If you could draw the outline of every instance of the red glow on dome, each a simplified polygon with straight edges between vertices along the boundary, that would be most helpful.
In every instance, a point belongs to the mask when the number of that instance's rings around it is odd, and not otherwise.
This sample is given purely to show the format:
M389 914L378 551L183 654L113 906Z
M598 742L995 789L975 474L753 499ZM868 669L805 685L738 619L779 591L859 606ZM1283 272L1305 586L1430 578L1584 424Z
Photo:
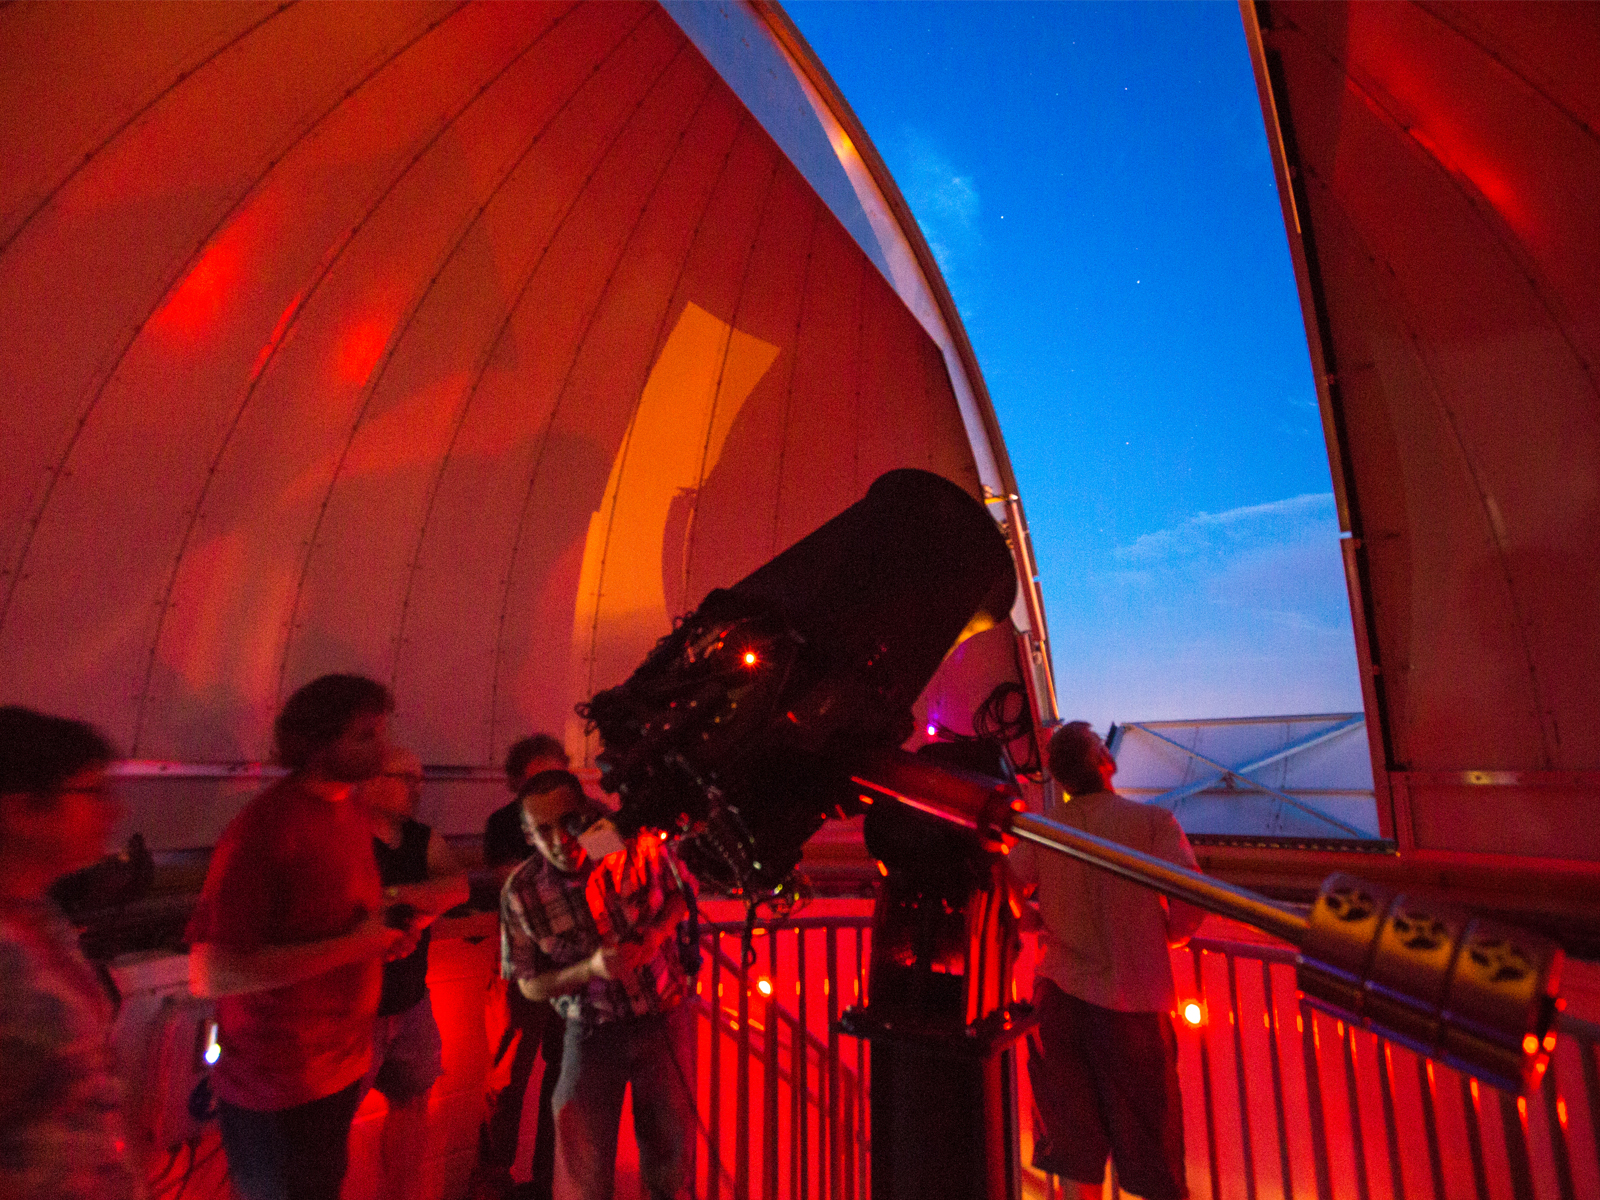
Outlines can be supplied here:
M224 243L217 243L207 249L184 278L171 292L152 320L152 324L163 331L189 336L196 336L217 321L239 275L238 253Z
M387 340L390 326L386 320L371 318L354 325L341 338L336 349L336 373L342 383L358 386L365 384L382 356Z

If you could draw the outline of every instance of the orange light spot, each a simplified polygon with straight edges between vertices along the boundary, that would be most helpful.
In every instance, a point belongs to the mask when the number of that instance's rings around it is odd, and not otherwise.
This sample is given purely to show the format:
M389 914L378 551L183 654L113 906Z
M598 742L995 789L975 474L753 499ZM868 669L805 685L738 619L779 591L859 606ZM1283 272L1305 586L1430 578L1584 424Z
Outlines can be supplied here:
M1558 1097L1556 1105L1558 1120L1563 1130L1567 1128L1568 1118L1567 1104L1563 1098Z
M759 660L757 654L752 651L747 651L743 656L743 660L746 666L756 666Z
M366 383L381 357L388 337L389 323L381 318L372 318L360 322L346 331L336 347L336 375L341 382L353 386L360 386Z
M1474 1078L1469 1080L1469 1089L1471 1097L1475 1107L1479 1104L1480 1092L1478 1081Z
M770 980L762 978L757 981L757 990L764 996L771 996L773 992L773 986Z
M666 831L661 831L658 836L662 842L666 842L668 839L668 835Z
M1525 1053L1530 1055L1536 1053L1539 1048L1539 1038L1535 1035L1531 1033L1525 1035L1522 1045Z
M1202 1007L1196 1002L1190 1001L1183 1005L1182 1014L1185 1022L1192 1027L1197 1027L1202 1024L1204 1016Z
M1519 1096L1517 1099L1517 1106L1520 1118L1525 1126L1527 1122L1527 1102L1525 1097Z
M1553 1052L1557 1042L1557 1038L1555 1032L1550 1032L1545 1035L1543 1042L1543 1047L1546 1052Z
M880 860L875 860L877 869L882 876L887 877L889 873L888 869L884 863Z
M153 323L164 330L191 336L201 333L205 327L215 322L240 273L237 252L221 242L208 247L186 277L175 287L153 318Z

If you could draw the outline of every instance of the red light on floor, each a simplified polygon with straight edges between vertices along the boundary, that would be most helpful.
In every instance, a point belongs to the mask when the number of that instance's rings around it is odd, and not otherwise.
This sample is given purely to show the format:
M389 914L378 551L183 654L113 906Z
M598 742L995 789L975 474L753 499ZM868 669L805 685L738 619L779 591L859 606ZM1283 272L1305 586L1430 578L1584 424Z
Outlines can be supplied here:
M747 651L743 656L743 661L746 666L756 666L759 660L757 654L752 651Z
M770 980L763 978L757 981L757 990L764 996L771 996L773 992L773 986Z
M1181 1011L1184 1021L1192 1027L1198 1027L1203 1023L1204 1015L1201 1005L1193 1000L1183 1005Z

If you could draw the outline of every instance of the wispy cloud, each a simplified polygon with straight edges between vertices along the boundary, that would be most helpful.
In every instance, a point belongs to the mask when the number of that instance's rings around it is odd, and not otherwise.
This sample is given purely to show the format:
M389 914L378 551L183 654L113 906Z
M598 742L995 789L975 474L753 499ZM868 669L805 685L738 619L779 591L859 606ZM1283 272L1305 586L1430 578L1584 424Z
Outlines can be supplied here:
M970 286L982 240L980 225L981 200L976 179L970 172L964 173L923 133L908 129L903 136L903 151L908 166L898 173L907 200L952 291L957 291L957 279Z
M1284 541L1326 535L1329 530L1337 537L1332 493L1302 495L1262 504L1240 507L1214 514L1201 512L1173 527L1144 534L1127 546L1115 548L1112 555L1118 563L1132 565L1172 563L1178 560L1225 554L1267 542L1280 543Z
M1146 533L1095 564L1086 564L1065 595L1047 583L1054 655L1065 707L1098 721L1348 710L1361 704L1333 496L1324 492L1193 516L1167 528Z

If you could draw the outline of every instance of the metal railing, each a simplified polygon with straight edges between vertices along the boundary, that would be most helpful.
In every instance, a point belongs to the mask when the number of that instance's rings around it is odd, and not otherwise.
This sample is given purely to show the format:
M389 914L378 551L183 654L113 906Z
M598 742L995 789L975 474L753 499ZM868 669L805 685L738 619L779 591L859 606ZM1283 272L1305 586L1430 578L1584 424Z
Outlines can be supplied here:
M745 961L742 922L703 925L704 962L697 981L697 1001L703 1019L698 1087L701 1118L695 1194L708 1200L821 1200L869 1200L869 1151L868 1056L863 1041L843 1042L836 1025L843 1006L865 1000L870 918L856 916L764 922L754 926L750 962Z
M1191 1194L1198 1200L1576 1200L1600 1195L1600 1028L1563 1016L1550 1066L1527 1096L1505 1094L1302 1002L1294 982L1294 949L1277 945L1199 937L1171 955L1180 1004L1198 1004L1200 1024L1176 1020ZM753 963L743 965L740 923L705 928L706 961L698 983L702 1015L700 1159L696 1194L709 1200L859 1200L870 1198L870 1076L865 1042L842 1040L835 1026L843 1006L865 1000L870 919L857 916L805 918L756 926ZM1032 1173L1027 1194L1061 1195L1061 1183Z
M1306 1197L1328 1200L1567 1200L1600 1195L1600 1076L1595 1065L1597 1027L1563 1018L1555 1053L1537 1088L1525 1097L1506 1094L1310 1006L1300 999L1294 983L1292 948L1198 938L1172 956L1181 1006L1189 997L1200 1006L1201 1024L1177 1023L1186 1110L1186 1119L1191 1192L1211 1200Z

